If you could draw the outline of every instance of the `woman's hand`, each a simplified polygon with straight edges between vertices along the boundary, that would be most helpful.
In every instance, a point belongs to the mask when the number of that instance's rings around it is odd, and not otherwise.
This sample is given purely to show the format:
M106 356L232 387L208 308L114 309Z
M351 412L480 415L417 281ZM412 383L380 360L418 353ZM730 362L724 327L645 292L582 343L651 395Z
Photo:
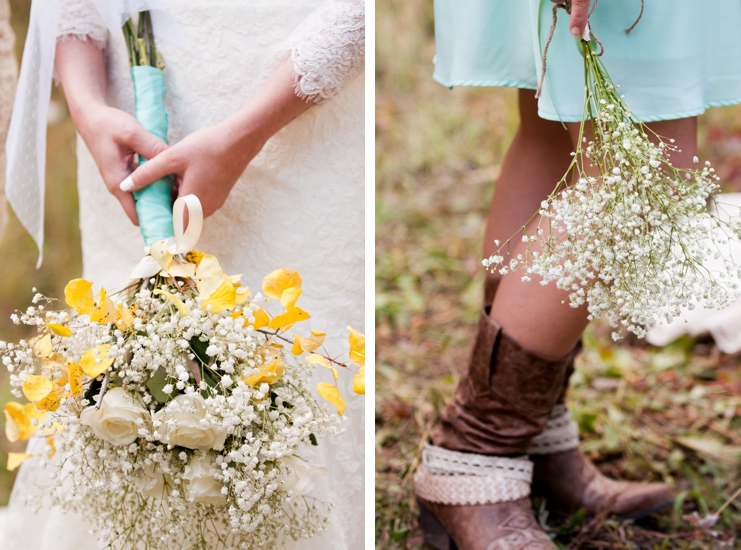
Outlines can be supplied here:
M199 198L203 206L204 216L209 216L222 206L239 177L271 136L312 105L296 96L292 69L287 59L271 76L251 101L228 119L217 125L196 131L136 169L132 174L121 182L121 191L131 191L140 189L170 174L175 174L178 187L178 196L193 194Z
M571 0L570 32L573 36L580 36L583 32L586 26L589 16L590 0ZM551 0L557 4L564 4L566 0Z
M150 159L167 149L167 145L144 129L132 115L118 109L107 106L105 102L106 84L106 72L103 52L91 42L69 37L57 44L56 65L75 127L90 151L108 189L121 203L132 223L138 224L133 196L121 190L118 184L136 168L135 153Z

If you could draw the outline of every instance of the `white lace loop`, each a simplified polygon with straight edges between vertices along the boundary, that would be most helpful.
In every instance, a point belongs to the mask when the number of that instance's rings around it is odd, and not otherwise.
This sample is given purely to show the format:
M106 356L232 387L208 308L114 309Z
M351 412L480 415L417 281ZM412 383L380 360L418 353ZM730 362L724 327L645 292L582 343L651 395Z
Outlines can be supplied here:
M526 458L510 458L489 456L452 451L427 444L423 450L423 463L414 475L413 481L415 494L427 501L453 505L475 505L514 501L529 496L533 464Z
M579 431L577 423L575 422L569 409L564 405L557 405L551 415L547 423L545 430L533 440L528 450L528 454L538 455L558 453L578 448L579 442Z

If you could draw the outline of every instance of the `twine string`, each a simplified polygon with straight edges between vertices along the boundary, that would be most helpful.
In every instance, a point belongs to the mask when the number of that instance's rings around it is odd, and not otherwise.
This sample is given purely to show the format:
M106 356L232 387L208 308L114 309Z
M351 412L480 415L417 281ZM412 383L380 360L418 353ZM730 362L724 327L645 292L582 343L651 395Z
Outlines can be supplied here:
M628 34L634 29L641 19L643 15L645 6L645 0L641 0L641 9L639 14L637 18L633 24L629 27L625 29L626 34Z

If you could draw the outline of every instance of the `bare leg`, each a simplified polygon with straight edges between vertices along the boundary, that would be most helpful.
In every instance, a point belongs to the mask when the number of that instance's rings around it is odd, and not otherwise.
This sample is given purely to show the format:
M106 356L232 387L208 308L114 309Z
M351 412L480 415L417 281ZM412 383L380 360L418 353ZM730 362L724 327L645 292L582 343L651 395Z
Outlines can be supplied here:
M514 340L532 351L550 357L562 357L574 348L588 322L586 306L571 308L568 304L567 293L556 288L555 283L543 286L536 280L524 284L516 273L503 278L493 303L490 314ZM551 171L556 172L556 161L551 169L542 169L541 175L548 174L548 180L537 184L533 182L519 187L508 179L505 192L495 195L486 234L503 241L512 236L537 209L540 203L549 193L565 171L570 159L567 151L565 158L566 167L552 180ZM673 138L682 151L672 155L672 163L676 166L689 166L696 153L696 117L649 124L650 128L659 135ZM507 156L515 165L508 177L516 178L516 166L522 166L521 182L533 176L532 165L539 163L539 151L517 151L517 155ZM550 145L553 151L559 151L542 157L544 163L562 152L563 145L560 139ZM571 151L578 134L578 124L569 124L570 142L567 149ZM518 240L514 244L511 254L523 253L525 245ZM501 220L497 220L496 212L506 213ZM493 243L486 243L487 251L493 248ZM539 221L537 216L531 224L537 225ZM518 144L518 148L527 146L526 142ZM529 212L524 208L521 204L528 204ZM499 231L510 231L506 235ZM534 196L539 189L541 194ZM516 219L517 213L522 217Z

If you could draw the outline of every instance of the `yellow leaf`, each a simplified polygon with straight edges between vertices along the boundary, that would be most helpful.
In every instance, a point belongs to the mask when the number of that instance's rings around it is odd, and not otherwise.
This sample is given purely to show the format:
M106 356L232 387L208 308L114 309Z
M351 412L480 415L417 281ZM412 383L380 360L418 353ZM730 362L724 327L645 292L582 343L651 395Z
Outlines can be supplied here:
M60 324L52 323L46 326L55 334L62 337L69 337L72 333L71 329Z
M253 313L254 318L255 322L250 324L256 331L267 326L270 324L270 319L267 313L264 309L260 308L258 311Z
M113 364L113 358L108 358L108 351L111 345L105 344L88 350L84 353L80 361L80 366L83 372L91 378L95 378L106 371Z
M212 313L218 313L227 309L233 309L236 304L236 289L230 277L226 277L221 284L218 289L202 302L201 306L208 311Z
M94 310L90 317L90 321L102 324L107 324L115 321L116 315L116 309L114 303L107 296L105 288L100 289L98 306Z
M347 329L349 330L348 341L350 346L349 357L351 362L361 367L365 365L365 335L358 332L348 325Z
M200 263L202 258L203 258L204 254L196 250L192 250L186 254L186 258L188 262L195 264L197 267Z
M149 254L160 266L165 272L169 271L170 264L173 258L173 254L168 249L169 240L159 240L152 243L149 248Z
M12 471L16 469L22 463L29 458L39 455L30 454L10 452L9 454L8 452L7 470Z
M249 287L240 287L236 289L236 304L241 305L245 304L251 297L251 292Z
M5 405L4 413L6 418L5 433L8 441L13 442L20 440L27 440L38 428L32 424L31 420L40 416L35 406L31 403L25 405L15 402L10 402Z
M94 300L92 290L92 283L83 279L74 279L65 286L65 300L67 304L81 314L92 314L94 307Z
M270 322L269 327L275 329L286 328L296 323L310 318L310 315L305 311L297 307L289 309L287 312L273 318Z
M346 405L337 387L331 383L319 382L316 387L317 391L321 397L333 405L337 410L339 417L343 415Z
M287 309L294 308L295 304L302 292L301 287L292 287L285 290L281 296L280 300L283 306Z
M298 273L290 269L282 268L271 273L264 278L262 286L262 293L266 296L280 301L284 293L288 288L296 287L300 289L302 281Z
M160 289L155 289L153 292L154 295L162 295L164 296L175 305L180 315L184 317L188 315L189 312L186 305L181 301L178 297L171 293Z
M48 459L52 459L56 452L56 448L54 444L54 437L52 436L48 436L47 439L47 445L51 448L49 454L47 455Z
M222 285L227 276L221 267L217 259L211 255L203 255L197 268L194 279L196 283L198 291L201 297L205 299L211 297Z
M130 309L126 308L123 303L119 302L116 307L116 325L119 330L126 331L133 328L135 321L135 317Z
M81 395L83 387L82 385L83 371L80 365L74 362L67 362L67 368L68 378L70 386L70 393L72 396Z
M253 374L246 378L243 377L245 384L252 386L258 385L264 382L270 384L277 382L281 377L286 366L283 364L281 355L276 351L271 349L269 353L271 358L265 360L267 364L259 365L260 374Z
M174 258L171 262L168 271L171 276L175 277L186 278L190 278L194 276L196 270L196 266L192 263Z
M296 335L294 335L294 346L291 352L295 355L299 355L303 352L311 353L320 347L324 343L327 333L311 329L312 336L308 338L304 338Z
M357 372L354 377L353 382L353 390L356 394L363 395L365 394L365 368L363 365Z
M44 411L54 411L58 409L60 405L61 399L63 395L61 391L57 389L55 389L44 398L34 403L37 409Z
M33 347L34 355L39 358L48 358L52 354L53 350L51 340L51 335L47 334L35 341Z
M335 381L338 379L338 372L335 367L332 366L327 358L317 354L313 354L306 357L306 362L310 364L319 364L331 370Z
M54 382L43 376L29 375L24 380L22 389L25 396L31 402L35 403L47 397L55 388Z

